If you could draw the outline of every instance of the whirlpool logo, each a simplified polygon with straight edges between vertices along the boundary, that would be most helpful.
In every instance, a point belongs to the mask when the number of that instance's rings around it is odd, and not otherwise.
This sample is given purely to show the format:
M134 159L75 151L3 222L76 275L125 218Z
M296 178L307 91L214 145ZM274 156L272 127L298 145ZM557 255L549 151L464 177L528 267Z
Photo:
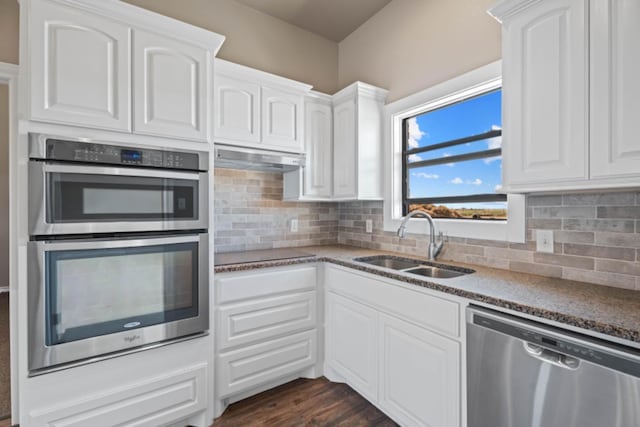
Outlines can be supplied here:
M133 343L133 342L142 338L140 335L134 335L130 336L124 337L125 342L129 343Z

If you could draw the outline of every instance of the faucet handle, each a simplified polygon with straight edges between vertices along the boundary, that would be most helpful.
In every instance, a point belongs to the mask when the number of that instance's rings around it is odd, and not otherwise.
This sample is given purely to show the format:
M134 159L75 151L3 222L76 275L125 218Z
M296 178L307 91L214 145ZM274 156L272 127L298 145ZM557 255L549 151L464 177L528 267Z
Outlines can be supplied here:
M438 240L441 242L446 242L448 236L442 231L441 230L438 234Z

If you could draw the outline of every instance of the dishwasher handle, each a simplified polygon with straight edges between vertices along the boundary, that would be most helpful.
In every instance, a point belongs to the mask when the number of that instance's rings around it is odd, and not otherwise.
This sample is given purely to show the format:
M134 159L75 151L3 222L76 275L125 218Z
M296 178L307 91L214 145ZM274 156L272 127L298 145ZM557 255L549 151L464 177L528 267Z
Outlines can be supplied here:
M574 357L570 356L551 350L530 342L524 342L524 349L530 356L550 364L569 370L577 370L580 365L580 360Z

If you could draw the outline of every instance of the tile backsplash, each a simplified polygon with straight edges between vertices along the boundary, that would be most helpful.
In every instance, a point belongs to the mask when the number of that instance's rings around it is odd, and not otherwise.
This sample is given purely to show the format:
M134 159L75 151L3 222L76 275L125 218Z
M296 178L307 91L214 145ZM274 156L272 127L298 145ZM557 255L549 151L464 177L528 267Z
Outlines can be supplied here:
M559 195L531 195L527 197L526 242L521 244L496 241L449 237L440 259L488 266L497 268L625 288L640 290L640 192L621 192L565 194ZM408 234L406 239L398 239L394 232L383 231L383 203L378 201L331 203L282 202L282 175L275 173L221 169L215 169L214 231L216 252L221 252L341 243L355 246L399 252L421 256L425 256L428 241L424 235ZM538 253L535 249L535 233L537 229L554 230L554 254ZM290 232L290 220L295 218L299 220L298 232ZM365 233L365 222L368 218L373 221L373 233Z
M338 216L337 203L316 203L286 202L282 201L283 182L281 173L273 173L226 169L217 168L214 174L214 209L215 219L214 228L215 252L224 252L314 245L335 244L337 240ZM294 218L298 220L298 232L290 232L290 221Z

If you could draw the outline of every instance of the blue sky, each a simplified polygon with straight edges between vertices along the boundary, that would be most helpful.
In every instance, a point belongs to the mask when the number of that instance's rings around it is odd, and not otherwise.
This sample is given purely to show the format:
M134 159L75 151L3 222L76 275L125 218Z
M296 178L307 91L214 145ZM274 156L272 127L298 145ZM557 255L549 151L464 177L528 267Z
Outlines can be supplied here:
M486 132L492 129L502 128L501 115L501 92L499 90L436 110L425 113L409 120L409 148L423 147L441 142ZM410 174L410 197L426 197L491 193L500 188L502 160L499 158L466 161L454 164L447 164L411 169ZM481 151L501 147L501 137L489 139L414 155L408 160L415 161L451 156L474 151ZM506 207L504 202L494 203L451 205L449 207Z

